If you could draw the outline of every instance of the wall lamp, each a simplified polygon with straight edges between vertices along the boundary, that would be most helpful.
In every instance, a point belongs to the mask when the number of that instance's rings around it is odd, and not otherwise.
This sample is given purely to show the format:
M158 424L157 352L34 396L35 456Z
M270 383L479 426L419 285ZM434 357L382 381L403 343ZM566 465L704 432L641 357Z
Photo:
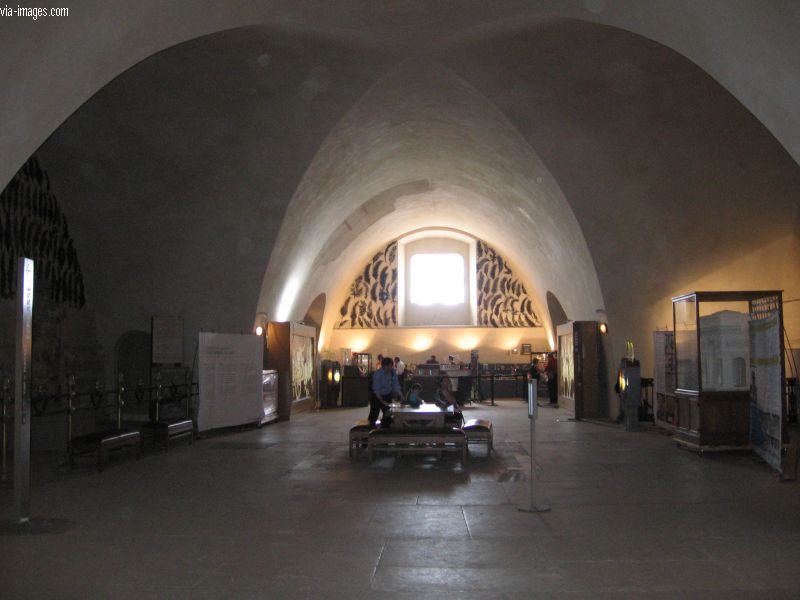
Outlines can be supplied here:
M599 325L599 330L602 334L606 334L608 332L608 328L607 323L603 322L602 321Z
M255 320L256 324L254 331L255 335L259 336L259 337L265 334L267 319L267 315L263 313L258 313Z

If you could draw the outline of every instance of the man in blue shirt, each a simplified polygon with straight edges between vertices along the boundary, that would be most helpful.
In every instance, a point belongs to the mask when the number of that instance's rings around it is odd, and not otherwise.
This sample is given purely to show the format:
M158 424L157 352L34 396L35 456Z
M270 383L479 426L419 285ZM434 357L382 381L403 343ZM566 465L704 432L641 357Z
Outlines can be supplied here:
M389 357L384 357L381 363L381 369L373 373L371 386L370 409L368 419L371 426L375 426L379 412L383 412L382 426L387 427L389 422L388 408L390 403L394 396L402 400L402 394L397 375L393 367L393 360Z

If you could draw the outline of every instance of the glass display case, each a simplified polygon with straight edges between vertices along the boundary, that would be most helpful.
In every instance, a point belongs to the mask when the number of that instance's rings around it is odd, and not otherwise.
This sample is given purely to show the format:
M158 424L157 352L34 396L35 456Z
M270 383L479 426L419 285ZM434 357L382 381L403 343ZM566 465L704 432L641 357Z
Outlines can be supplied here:
M700 448L748 445L751 441L752 420L762 421L760 414L766 411L779 416L782 412L782 400L771 396L760 409L757 388L781 388L783 354L781 291L745 291L740 292L696 292L673 298L674 337L675 355L676 440L680 443ZM765 361L780 368L767 372L758 368Z

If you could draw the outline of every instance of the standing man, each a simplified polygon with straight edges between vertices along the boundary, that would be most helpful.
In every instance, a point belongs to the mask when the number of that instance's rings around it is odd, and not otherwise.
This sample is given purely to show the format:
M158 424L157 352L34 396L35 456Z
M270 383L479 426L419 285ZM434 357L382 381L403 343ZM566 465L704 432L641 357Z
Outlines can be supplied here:
M534 357L530 366L528 370L528 381L535 381L537 385L541 374L539 368L539 361L538 357Z
M547 384L549 397L549 402L551 406L558 406L558 367L555 353L551 352L548 355L544 370L548 378Z
M406 365L398 356L394 356L394 365L395 369L398 379L401 390L404 390L405 378L405 373Z
M382 427L388 427L390 422L388 408L391 401L395 396L401 400L403 398L399 383L398 378L393 368L393 360L389 357L384 357L381 363L381 369L374 372L372 378L370 404L370 409L368 418L370 426L374 427L376 423L378 415L382 410Z

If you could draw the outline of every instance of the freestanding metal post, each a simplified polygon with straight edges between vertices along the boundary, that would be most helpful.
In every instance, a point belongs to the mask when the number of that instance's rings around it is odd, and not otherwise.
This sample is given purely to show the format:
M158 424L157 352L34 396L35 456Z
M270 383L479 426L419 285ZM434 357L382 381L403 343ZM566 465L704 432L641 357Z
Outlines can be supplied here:
M8 464L8 433L7 424L10 420L8 417L8 400L10 396L10 379L4 378L2 388L2 414L0 418L2 419L2 469L0 472L0 484L3 487L8 487L10 483Z
M70 470L72 468L73 458L73 421L76 408L76 398L77 394L76 389L76 379L74 373L68 377L67 411L67 459Z
M32 333L32 317L34 294L34 260L22 257L18 260L16 362L15 386L14 485L14 496L17 522L24 525L30 521L30 423L31 411L30 384Z
M537 393L537 382L535 379L528 382L528 415L530 426L530 475L529 479L530 483L529 502L527 506L522 506L518 507L519 511L536 513L545 512L551 510L549 506L535 502L535 471L536 467L535 458L535 423L538 414Z
M118 377L117 402L117 417L116 421L117 425L117 430L122 430L122 413L123 407L125 403L124 398L125 387L124 386L124 376L121 372Z

